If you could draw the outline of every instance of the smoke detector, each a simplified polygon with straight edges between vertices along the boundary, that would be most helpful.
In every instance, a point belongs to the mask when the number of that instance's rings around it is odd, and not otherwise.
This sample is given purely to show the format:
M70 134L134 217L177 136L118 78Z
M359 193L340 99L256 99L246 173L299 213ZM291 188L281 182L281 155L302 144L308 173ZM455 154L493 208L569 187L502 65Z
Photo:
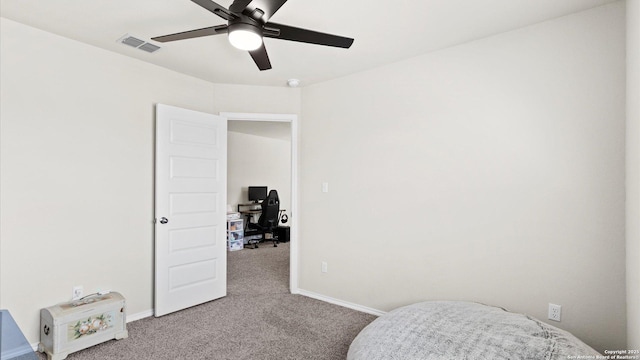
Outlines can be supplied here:
M295 88L299 86L300 82L298 79L290 79L287 81L287 85L292 88Z

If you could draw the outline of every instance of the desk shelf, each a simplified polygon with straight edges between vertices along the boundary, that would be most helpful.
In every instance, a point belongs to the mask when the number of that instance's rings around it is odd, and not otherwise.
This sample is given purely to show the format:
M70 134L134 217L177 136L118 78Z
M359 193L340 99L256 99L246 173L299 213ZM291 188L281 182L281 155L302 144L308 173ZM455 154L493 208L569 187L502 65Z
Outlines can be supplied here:
M257 213L261 212L261 203L245 203L243 204L238 204L237 207L237 211L240 213L244 213L256 211L259 212Z

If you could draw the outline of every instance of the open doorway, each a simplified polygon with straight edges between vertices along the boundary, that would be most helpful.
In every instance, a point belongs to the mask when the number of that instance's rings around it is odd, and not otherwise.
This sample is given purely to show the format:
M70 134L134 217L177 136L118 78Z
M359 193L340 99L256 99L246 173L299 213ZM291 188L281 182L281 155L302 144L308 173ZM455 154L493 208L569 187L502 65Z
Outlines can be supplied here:
M228 164L228 196L227 203L231 206L233 211L237 211L237 204L247 202L247 186L267 186L271 189L278 190L281 209L285 209L288 217L289 235L290 242L287 244L289 261L289 292L298 294L297 279L298 260L297 255L297 189L297 116L289 114L219 113L228 119L228 139L229 143ZM273 246L268 242L256 250L242 250L246 251L258 251L263 247Z

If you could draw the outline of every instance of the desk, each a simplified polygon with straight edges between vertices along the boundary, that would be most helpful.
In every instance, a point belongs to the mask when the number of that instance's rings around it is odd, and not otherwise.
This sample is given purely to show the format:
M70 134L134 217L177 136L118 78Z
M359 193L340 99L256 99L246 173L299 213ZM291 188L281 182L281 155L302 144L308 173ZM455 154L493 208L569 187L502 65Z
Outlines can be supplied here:
M246 203L242 204L237 204L237 211L247 218L244 224L244 242L246 245L253 244L254 248L258 247L256 244L262 239L262 235L255 235L251 234L247 235L248 229L249 224L254 216L262 213L262 208L261 203Z
M261 203L246 203L242 204L237 204L237 211L247 218L244 225L245 239L245 243L249 243L253 240L260 240L252 238L252 236L259 236L257 235L251 235L247 236L248 228L252 218L256 215L262 214L262 207ZM287 210L283 209L279 209L277 220L275 227L278 227L279 225L282 214ZM262 238L262 236L259 237Z
M250 220L254 215L258 215L262 213L262 210L243 210L238 212L247 217L247 221L245 223L245 231ZM280 209L278 215L278 225L279 223L281 218L284 211L285 213L286 209Z
M245 203L237 205L237 211L247 218L244 224L244 231L246 232L248 225L251 221L254 215L262 213L261 207L261 203Z
M244 226L245 233L247 230L247 228L252 219L254 215L260 215L262 214L262 210L244 210L239 212L244 216L246 216L246 220ZM282 214L287 210L283 209L280 209L278 215L277 222L276 226L279 226L280 220L282 216Z
M254 215L258 215L262 213L262 211L260 210L244 210L239 212L246 217L246 220L244 224L244 231L246 232L248 225L251 221Z
M237 207L237 212L243 213L247 211L256 211L261 212L261 203L245 203L243 204L238 204ZM242 210L243 207L249 209Z

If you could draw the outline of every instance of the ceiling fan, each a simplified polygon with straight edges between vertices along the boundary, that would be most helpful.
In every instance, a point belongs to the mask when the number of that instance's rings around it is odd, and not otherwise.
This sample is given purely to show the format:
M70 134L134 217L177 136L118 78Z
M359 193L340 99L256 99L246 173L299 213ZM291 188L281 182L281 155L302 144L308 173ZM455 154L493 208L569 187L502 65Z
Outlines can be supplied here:
M274 23L268 21L273 15L288 0L235 0L228 9L210 0L190 0L227 21L227 25L220 25L151 38L159 42L166 42L222 34L228 34L228 39L233 46L240 49L249 51L252 58L260 70L266 70L271 69L271 64L263 41L263 37L302 42L306 43L345 48L349 48L355 39Z

